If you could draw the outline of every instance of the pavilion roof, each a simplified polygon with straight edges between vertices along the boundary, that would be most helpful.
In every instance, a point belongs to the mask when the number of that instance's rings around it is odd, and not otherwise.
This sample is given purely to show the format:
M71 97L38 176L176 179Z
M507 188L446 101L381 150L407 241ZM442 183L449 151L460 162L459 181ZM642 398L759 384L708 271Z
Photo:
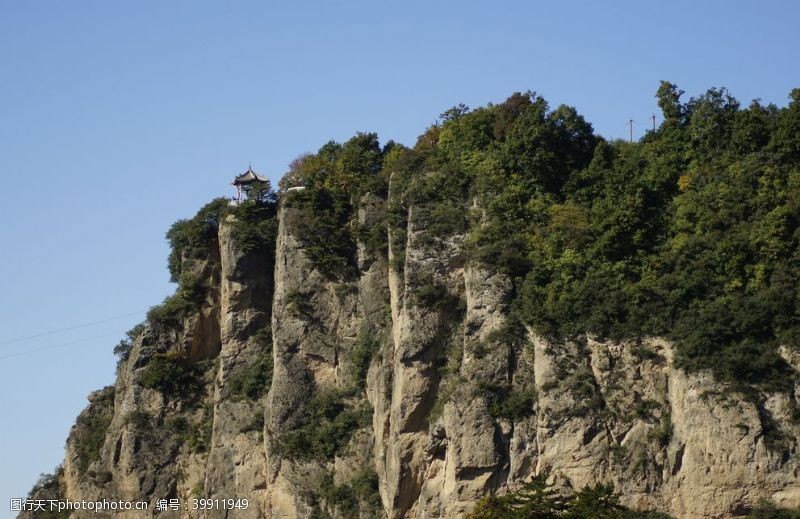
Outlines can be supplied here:
M253 171L250 166L247 171L240 175L236 176L231 185L243 185L252 183L258 181L262 182L266 182L269 180L267 178L260 175Z

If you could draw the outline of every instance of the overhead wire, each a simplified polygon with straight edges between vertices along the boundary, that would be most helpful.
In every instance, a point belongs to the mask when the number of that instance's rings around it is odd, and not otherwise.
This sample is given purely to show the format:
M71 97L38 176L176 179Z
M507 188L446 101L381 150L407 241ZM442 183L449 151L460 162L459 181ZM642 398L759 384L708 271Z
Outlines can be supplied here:
M113 332L86 338L78 340L50 346L22 351L6 355L0 356L0 360L12 358L31 354L54 349L66 347L89 342L98 339L118 335L118 332Z
M0 346L31 339L53 335L65 332L89 327L121 319L128 317L146 313L143 309L142 311L133 312L112 317L100 320L82 324L45 332L0 341Z

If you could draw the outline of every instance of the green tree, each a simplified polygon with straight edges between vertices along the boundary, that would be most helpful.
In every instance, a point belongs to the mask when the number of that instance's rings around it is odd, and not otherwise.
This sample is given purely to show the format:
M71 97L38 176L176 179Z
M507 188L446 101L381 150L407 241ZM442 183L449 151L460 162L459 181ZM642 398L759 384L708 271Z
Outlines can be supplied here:
M680 102L680 97L685 93L676 86L668 81L661 81L660 85L656 94L658 101L658 105L662 112L665 121L668 125L675 126L680 126L683 122L685 108Z
M546 476L539 474L517 491L499 496L493 494L480 500L476 506L468 516L468 519L554 519L563 516L561 515L567 508L567 500L559 495L546 481Z

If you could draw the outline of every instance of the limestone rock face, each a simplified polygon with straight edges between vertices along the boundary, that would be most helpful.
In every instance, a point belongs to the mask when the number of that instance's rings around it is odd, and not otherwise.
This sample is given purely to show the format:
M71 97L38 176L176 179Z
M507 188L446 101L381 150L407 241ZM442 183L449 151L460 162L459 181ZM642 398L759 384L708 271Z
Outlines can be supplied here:
M463 236L456 231L434 234L417 207L408 208L402 251L390 232L388 252L361 238L354 240L351 274L336 277L321 272L311 260L298 228L310 215L282 200L274 254L238 247L233 217L222 222L208 259L184 259L185 266L208 287L205 300L174 329L145 328L120 366L115 386L95 393L69 435L63 472L47 492L72 500L108 499L139 500L214 498L248 499L247 510L167 511L157 517L257 518L334 517L448 518L463 516L486 493L514 489L536 474L545 473L565 492L602 481L613 483L626 505L688 518L736 517L765 497L784 507L800 507L800 457L796 456L800 427L794 417L800 388L755 402L728 393L707 374L688 374L672 366L673 345L657 337L630 343L603 342L589 335L573 341L551 342L516 323L509 307L512 280L467 261ZM180 396L147 382L148 368L160 359L177 360L192 373L192 388ZM361 229L384 225L388 202L369 194L356 202L355 222ZM316 426L343 440L323 453L301 450ZM800 355L786 347L780 351L790 365L800 370ZM152 511L114 514L118 517L153 517ZM314 418L323 405L328 415ZM86 512L71 517L100 517Z
M232 235L231 219L219 228L220 274L219 324L221 348L213 398L213 424L209 451L203 481L203 497L214 499L226 499L232 496L248 499L250 505L246 510L237 512L239 517L262 517L268 501L266 478L266 458L263 446L263 423L264 405L263 398L243 398L239 395L232 395L230 382L243 375L251 365L257 365L260 355L269 354L259 342L259 333L268 325L271 313L271 297L274 265L269 255L256 253L243 254L236 249ZM227 517L226 510L215 509L208 511L207 517Z

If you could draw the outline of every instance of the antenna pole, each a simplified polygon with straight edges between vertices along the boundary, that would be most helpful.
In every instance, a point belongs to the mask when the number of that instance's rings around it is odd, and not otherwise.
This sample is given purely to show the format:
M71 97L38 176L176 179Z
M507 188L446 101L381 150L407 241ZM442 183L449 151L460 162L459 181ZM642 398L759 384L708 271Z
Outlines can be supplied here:
M633 119L629 119L628 123L629 127L629 135L630 141L632 144L633 140Z
M656 115L654 114L651 115L653 127L653 131L655 131L656 127Z

